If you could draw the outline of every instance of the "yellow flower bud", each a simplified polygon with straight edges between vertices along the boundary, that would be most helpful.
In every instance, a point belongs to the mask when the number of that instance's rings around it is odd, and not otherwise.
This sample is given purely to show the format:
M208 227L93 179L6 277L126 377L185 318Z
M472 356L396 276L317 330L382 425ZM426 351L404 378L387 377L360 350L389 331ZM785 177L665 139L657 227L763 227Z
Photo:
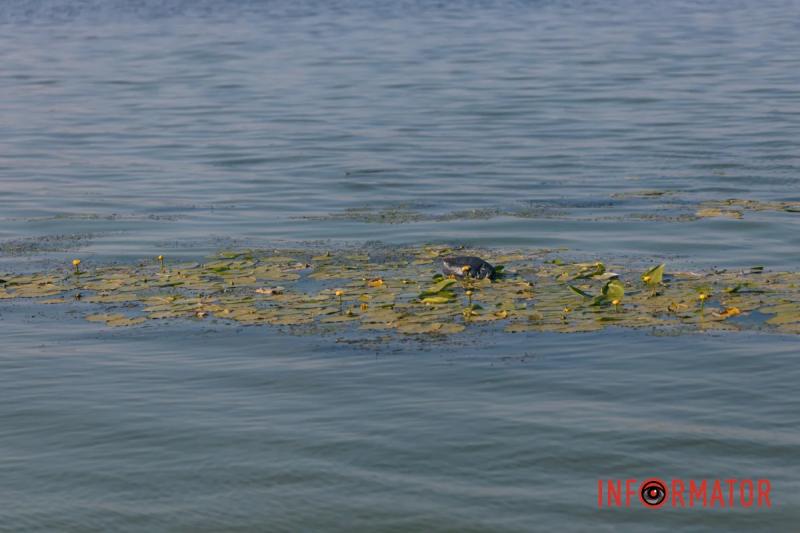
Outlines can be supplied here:
M342 290L337 290L336 289L335 294L337 297L341 297L344 294Z
M616 306L620 304L621 303L619 299L613 299L611 303Z
M72 265L77 268L81 263L81 260L79 259L75 259L73 260L72 261Z

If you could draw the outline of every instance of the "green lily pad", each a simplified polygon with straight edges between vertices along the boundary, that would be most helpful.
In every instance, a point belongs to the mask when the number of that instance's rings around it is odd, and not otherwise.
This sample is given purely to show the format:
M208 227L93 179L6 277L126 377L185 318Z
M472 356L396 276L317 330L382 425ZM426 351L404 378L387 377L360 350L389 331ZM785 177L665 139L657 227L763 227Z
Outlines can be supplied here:
M568 285L568 287L571 291L580 296L584 298L590 299L594 297L590 294L573 285Z
M643 282L650 286L654 286L658 285L662 283L665 266L666 265L662 263L654 267L643 273L641 278Z

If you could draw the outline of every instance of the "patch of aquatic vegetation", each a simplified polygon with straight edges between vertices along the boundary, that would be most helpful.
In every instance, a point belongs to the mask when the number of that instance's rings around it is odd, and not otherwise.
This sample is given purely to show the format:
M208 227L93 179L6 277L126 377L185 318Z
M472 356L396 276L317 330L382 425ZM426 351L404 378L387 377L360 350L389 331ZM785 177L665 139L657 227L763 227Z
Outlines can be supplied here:
M341 212L310 216L303 216L298 218L319 221L342 221L387 224L400 224L420 222L438 222L488 220L500 217L527 219L549 219L590 221L635 220L680 223L691 222L708 218L743 219L745 212L771 212L800 213L800 202L733 199L700 201L683 198L680 191L662 190L636 190L610 194L608 202L526 202L521 207L488 207L459 210L438 214L421 211L405 205L380 209L365 207L347 209ZM631 204L648 208L643 212L630 212ZM624 205L624 211L617 210Z
M453 212L435 216L434 219L439 221L460 220L485 220L498 217L525 218L529 219L552 218L566 218L568 214L566 211L555 208L555 206L541 205L528 205L530 206L510 209L488 208L490 209L473 209Z
M133 326L161 320L220 320L247 325L291 326L297 333L336 331L344 328L405 334L442 335L494 327L509 332L586 332L612 327L649 328L659 334L725 330L760 330L800 334L800 272L766 272L761 266L738 271L670 272L663 263L643 271L598 262L564 262L552 251L493 251L424 246L420 247L314 252L305 249L224 251L202 263L173 264L163 257L137 265L87 266L77 259L59 271L22 275L0 274L0 300L10 304L21 299L41 304L62 305L81 312L86 319L113 327ZM452 255L481 255L496 266L496 279L446 278L440 272L442 258Z
M763 201L740 199L728 199L722 200L707 201L702 203L695 214L701 218L721 217L735 219L742 219L745 211L764 211L779 212L800 213L800 202L774 201Z
M308 220L333 221L347 221L367 223L398 224L422 221L426 218L423 214L415 210L402 207L379 209L375 209L368 207L362 207L360 208L348 208L341 212L315 216L307 216L299 217Z
M611 198L618 199L639 199L643 198L647 199L658 198L678 194L678 191L668 190L635 190L633 191L628 191L615 193L611 194Z
M692 214L685 213L681 214L667 214L656 212L647 212L643 213L631 213L627 215L627 219L655 222L663 222L682 223L695 221L702 217ZM609 217L600 220L620 220L620 217Z
M641 191L633 191L611 194L612 199L625 200L633 199L655 201L666 200L665 206L679 209L683 207L693 207L694 211L690 214L680 214L674 217L676 221L688 221L706 218L718 218L743 219L746 212L777 212L800 213L800 202L788 201L767 201L735 198L694 202L688 200L678 203L676 197L681 195L678 191L645 190ZM674 197L677 203L669 203Z
M441 214L430 214L415 210L401 207L396 208L376 209L367 207L347 209L339 213L332 213L324 215L299 217L308 220L337 221L346 221L368 223L399 224L428 221L454 221L487 220L499 217L526 218L567 218L567 212L556 209L552 206L527 206L525 207L505 209L499 208L479 208L453 211Z
M140 221L144 220L159 221L175 221L188 218L184 215L143 214L127 214L113 213L109 214L87 213L63 213L50 216L26 218L27 222L66 221Z
M60 235L47 235L39 237L24 238L0 242L0 255L16 256L33 254L44 252L62 252L70 250L74 250L89 245L96 236L92 234L62 234Z

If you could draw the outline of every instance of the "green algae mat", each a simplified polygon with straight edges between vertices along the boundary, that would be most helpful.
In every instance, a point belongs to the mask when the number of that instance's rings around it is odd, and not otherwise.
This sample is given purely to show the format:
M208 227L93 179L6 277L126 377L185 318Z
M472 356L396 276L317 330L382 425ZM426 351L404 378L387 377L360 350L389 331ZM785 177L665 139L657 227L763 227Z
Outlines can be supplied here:
M219 320L246 325L284 326L299 334L349 329L394 331L400 334L433 335L455 334L474 328L498 327L507 332L586 332L612 327L650 329L663 334L723 330L754 330L800 334L800 272L766 272L762 267L701 272L672 271L662 263L638 270L600 262L564 262L552 251L499 251L423 246L373 251L334 250L314 253L293 249L226 251L202 263L175 264L161 256L134 266L90 265L77 259L53 271L22 275L0 274L0 305L22 299L38 304L59 305L82 313L85 319L112 327L132 326L163 320ZM493 280L456 279L441 276L441 258L452 255L477 255L496 265L499 275Z

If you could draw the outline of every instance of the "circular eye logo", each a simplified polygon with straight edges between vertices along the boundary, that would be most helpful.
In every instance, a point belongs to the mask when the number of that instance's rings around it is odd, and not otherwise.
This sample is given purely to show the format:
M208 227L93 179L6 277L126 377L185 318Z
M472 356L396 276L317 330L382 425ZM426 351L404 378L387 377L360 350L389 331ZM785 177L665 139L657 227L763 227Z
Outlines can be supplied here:
M662 506L666 500L667 494L666 484L661 480L654 477L643 482L640 487L640 499L645 506L653 508L658 508Z

